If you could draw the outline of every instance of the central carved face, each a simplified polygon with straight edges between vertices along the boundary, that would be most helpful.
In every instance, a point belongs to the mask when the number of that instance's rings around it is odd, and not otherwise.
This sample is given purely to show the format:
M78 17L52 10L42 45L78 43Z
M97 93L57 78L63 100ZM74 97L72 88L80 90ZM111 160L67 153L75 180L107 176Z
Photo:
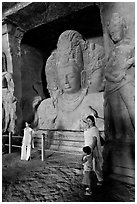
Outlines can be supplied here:
M111 28L109 30L110 35L113 41L117 43L118 42L122 40L123 38L124 33L123 30L123 26L119 23L111 25Z
M75 93L79 91L81 87L81 81L80 72L76 70L76 68L71 67L73 66L69 66L65 68L64 68L61 69L61 67L58 71L58 76L60 84L60 86L64 93L69 93L67 94L74 93Z

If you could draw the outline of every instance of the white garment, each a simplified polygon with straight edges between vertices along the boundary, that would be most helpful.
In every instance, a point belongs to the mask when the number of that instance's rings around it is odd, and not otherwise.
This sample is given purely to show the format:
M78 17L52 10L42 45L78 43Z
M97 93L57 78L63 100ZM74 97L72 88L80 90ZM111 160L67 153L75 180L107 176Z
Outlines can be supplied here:
M26 127L24 130L24 135L22 144L21 153L21 160L28 160L31 155L31 148L33 137L34 132L33 129L29 128L31 127Z
M24 129L24 131L23 144L26 145L30 145L31 144L32 136L34 132L32 129L33 128L27 127Z
M23 144L21 150L21 160L28 160L31 154L31 145L27 145L27 146Z
M98 140L98 138L99 132L97 128L94 126L90 128L88 128L88 129L84 131L84 136L85 146L91 146L93 142L93 137L97 137Z
M103 159L102 155L101 146L99 134L99 132L97 128L98 127L92 126L94 127L88 128L88 129L84 131L84 136L85 146L91 146L93 142L93 137L96 137L97 139L97 146L95 147L93 153L94 151L93 156L93 169L95 172L99 181L100 181L104 180L102 178L102 171Z

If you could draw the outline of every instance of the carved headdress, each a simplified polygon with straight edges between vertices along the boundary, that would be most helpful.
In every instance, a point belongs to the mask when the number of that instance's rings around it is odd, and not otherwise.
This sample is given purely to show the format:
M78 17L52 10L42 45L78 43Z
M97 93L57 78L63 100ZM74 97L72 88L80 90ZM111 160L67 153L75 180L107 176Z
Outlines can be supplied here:
M59 83L57 71L60 69L63 70L64 68L68 68L70 66L74 68L81 73L81 85L83 88L88 86L88 82L87 81L89 77L92 74L93 70L93 66L95 70L103 66L100 64L100 60L102 63L102 58L104 51L103 47L93 43L91 44L94 44L94 49L91 49L90 43L82 38L82 35L76 31L72 30L67 30L61 34L58 40L57 47L57 49L53 51L51 55L48 59L47 61L45 70L48 88L51 97L56 98L57 94L61 91Z
M70 65L75 64L78 69L81 69L78 71L82 71L84 67L83 54L85 42L82 37L77 31L69 30L64 32L60 35L57 46L57 56L56 61L57 69L69 66Z
M67 68L65 67L72 66L77 69L77 71L81 72L84 68L83 52L86 48L86 41L84 41L81 35L76 31L71 30L67 30L61 34L58 40L57 47L57 48L51 55L48 59L46 65L46 69L45 69L48 86L49 91L51 96L53 96L54 97L58 89L59 90L60 90L59 83L57 76L57 70Z

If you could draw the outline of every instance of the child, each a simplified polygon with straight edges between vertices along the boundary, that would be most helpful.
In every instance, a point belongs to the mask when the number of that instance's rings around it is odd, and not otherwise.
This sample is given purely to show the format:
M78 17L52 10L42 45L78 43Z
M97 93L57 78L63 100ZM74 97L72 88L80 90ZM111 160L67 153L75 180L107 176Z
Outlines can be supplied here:
M92 195L92 190L93 186L95 186L97 182L97 179L94 171L93 170L93 153L91 152L91 148L89 146L85 146L84 148L83 146L83 152L86 154L84 154L82 159L84 167L83 173L83 177L82 184L86 186L87 187L86 190L85 195Z

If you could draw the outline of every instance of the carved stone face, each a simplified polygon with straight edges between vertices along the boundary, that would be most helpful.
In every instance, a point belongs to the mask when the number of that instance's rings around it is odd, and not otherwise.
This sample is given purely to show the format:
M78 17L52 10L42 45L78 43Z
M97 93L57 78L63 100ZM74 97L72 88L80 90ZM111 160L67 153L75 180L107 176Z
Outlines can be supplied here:
M69 66L65 68L60 69L62 68L60 68L58 71L58 75L59 81L61 88L62 89L64 93L69 93L67 94L74 93L75 93L79 91L81 87L81 81L80 72L76 70L76 68L71 67L73 66Z
M115 23L111 25L109 29L109 32L112 40L117 43L118 42L122 40L124 35L123 26L121 23Z

